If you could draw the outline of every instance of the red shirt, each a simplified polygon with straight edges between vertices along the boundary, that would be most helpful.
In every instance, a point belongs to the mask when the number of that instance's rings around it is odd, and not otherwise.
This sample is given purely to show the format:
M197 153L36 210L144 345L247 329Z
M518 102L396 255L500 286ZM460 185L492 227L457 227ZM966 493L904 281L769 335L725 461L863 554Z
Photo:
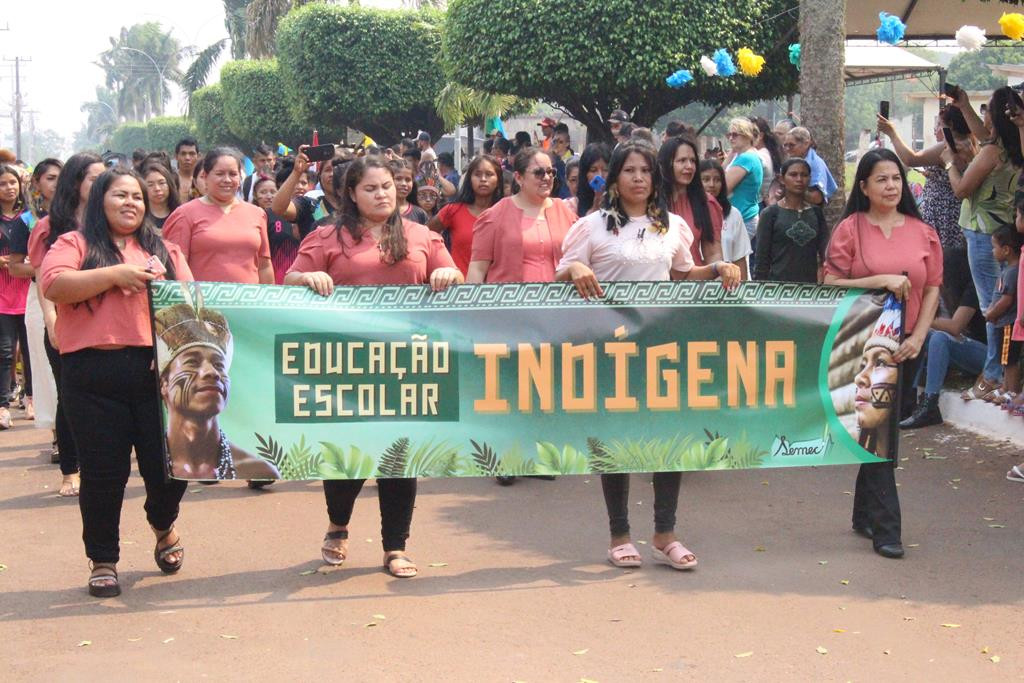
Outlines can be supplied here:
M452 257L456 265L465 276L468 271L468 266L471 259L473 236L473 229L478 217L473 215L466 203L452 203L444 206L437 215L440 222L449 232L449 236Z
M696 266L701 266L706 264L701 252L702 230L695 224L692 208L688 198L684 192L673 204L671 212L682 217L691 230L693 237L690 246L691 256ZM723 210L717 199L707 193L708 206L715 242L721 244L722 240L721 236L723 225Z
M44 257L48 249L46 241L50 234L50 217L46 216L41 219L30 233L27 249L27 254L28 260L38 271L42 263Z
M226 214L221 206L199 199L190 201L172 212L165 221L162 232L163 238L180 246L196 280L202 281L259 284L259 262L261 258L271 259L265 211L252 203L236 202Z
M64 354L90 347L111 345L149 347L153 345L148 295L146 291L127 295L115 286L97 297L75 304L57 304L56 338L60 353ZM87 250L85 238L79 231L71 231L59 237L44 258L40 268L40 282L44 297L51 284L63 273L79 270ZM178 280L190 281L194 278L180 249L174 244L165 242ZM125 263L144 266L150 255L141 248L134 238L129 238L122 254Z
M528 282L526 276L537 277L536 269L525 268L525 259L530 246L524 243L524 237L529 238L529 231L523 231L523 217L525 212L516 205L513 197L506 197L487 210L480 214L473 229L472 261L490 261L486 282ZM551 245L552 273L562 257L562 244L570 229L577 219L576 215L561 199L552 199L551 205L543 211Z
M906 326L904 333L908 336L913 332L921 307L925 286L941 286L943 278L943 262L941 246L937 233L930 225L906 215L904 224L893 229L890 237L886 238L879 227L869 222L865 213L856 213L841 221L833 230L824 267L826 273L845 279L855 279L884 274L900 275L906 271L911 283L911 291L906 303Z
M377 240L365 233L358 244L347 230L340 230L341 242L337 228L332 225L318 227L304 239L289 272L327 272L336 285L412 285L428 283L430 274L439 267L456 267L440 235L417 223L403 219L408 252L405 258L393 264L382 260Z

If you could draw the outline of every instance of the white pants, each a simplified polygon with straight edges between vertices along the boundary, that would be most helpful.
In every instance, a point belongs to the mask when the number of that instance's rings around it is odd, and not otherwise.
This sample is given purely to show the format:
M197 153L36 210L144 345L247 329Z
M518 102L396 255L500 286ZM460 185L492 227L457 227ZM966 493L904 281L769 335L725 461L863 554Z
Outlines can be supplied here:
M57 397L54 379L44 346L45 325L42 310L38 299L36 282L32 282L27 296L25 320L32 372L32 385L33 401L36 415L34 427L38 429L53 429L55 424L55 415L57 403Z

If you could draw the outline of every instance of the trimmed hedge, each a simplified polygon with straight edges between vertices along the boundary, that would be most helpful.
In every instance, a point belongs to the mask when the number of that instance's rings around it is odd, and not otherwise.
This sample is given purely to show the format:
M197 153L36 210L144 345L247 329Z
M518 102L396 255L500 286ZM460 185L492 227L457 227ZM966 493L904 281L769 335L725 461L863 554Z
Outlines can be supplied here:
M142 122L126 122L117 126L112 134L108 143L109 150L130 156L136 148L147 148L148 143L147 124Z
M146 123L147 137L146 151L164 150L171 154L179 140L187 136L196 137L195 123L183 117L162 116L151 119Z
M191 113L202 149L220 145L227 145L241 148L245 146L243 141L233 134L226 124L224 112L224 95L222 85L218 83L197 90L192 94L190 107Z
M390 144L421 129L437 136L443 131L443 124L435 111L434 100L446 81L439 60L443 14L434 10L386 10L312 3L291 12L279 24L277 54L287 102L299 121L310 122L337 130L348 125L366 133L382 144Z

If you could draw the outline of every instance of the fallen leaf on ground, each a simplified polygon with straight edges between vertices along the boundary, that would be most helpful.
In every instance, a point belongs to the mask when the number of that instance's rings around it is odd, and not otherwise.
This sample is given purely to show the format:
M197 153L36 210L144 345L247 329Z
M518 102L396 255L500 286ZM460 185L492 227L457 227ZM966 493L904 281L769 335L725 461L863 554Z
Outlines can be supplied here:
M578 650L577 651L573 651L572 655L580 656L585 654L589 651L589 647L584 649Z
M990 528L997 529L1001 529L1006 528L1005 525L1001 524L989 524L988 527Z
M999 663L1001 660L999 656L995 655L990 658L990 660L994 663Z
M434 563L430 563L428 566L432 568L438 568L447 567L449 563L443 562L436 562Z
M637 584L628 584L628 587L633 588L637 586Z
M369 543L373 543L373 539L371 538L367 538L366 537L365 542Z
M641 545L646 545L647 543L646 541L640 540L636 542Z
M845 633L846 631L846 629L838 628L832 629L833 633Z
M961 478L955 478L951 480L953 483L957 483L961 482Z
M844 579L839 582L843 585L849 585L850 581L848 579Z
M887 649L883 651L883 654L888 655L890 654L890 650Z
M307 575L311 575L317 573L316 570L307 570L300 572L300 575L307 576Z
M128 642L138 642L142 640L142 638L127 638Z
M989 517L983 517L982 520L990 522L995 521L995 518Z
M916 543L912 544L908 544L907 547L914 548L919 547L920 544Z
M364 623L364 628L368 628L375 627L378 625L376 622L370 622L365 624Z
M7 566L6 564L0 564L0 572L6 571L8 567Z
M608 621L613 622L620 622L623 620L619 618L613 618Z
M950 623L944 623L940 625L944 628L949 628L951 629L956 628L960 628L961 626L960 624Z
M740 653L734 655L735 658L746 658L751 656L754 654L753 651L749 651Z
M853 494L853 492L849 491L843 491L843 494L850 496L854 495Z
M816 647L816 652L822 655L824 655L828 653L827 649L821 646Z
M820 560L819 559L818 564L823 566L828 564L828 561L826 560Z
M763 546L759 546L755 547L755 549L756 552L765 552L766 550L767 549Z
M988 646L984 646L981 650L980 652L983 654L988 654L990 650Z
M373 613L372 618L380 620L385 620L386 616L382 614L374 614Z
M173 637L169 637L162 641L164 643L162 644L167 644L175 640L175 638Z
M81 640L77 645L77 647L82 647L89 646L93 643L92 642L91 640Z
M221 639L226 639L231 640L238 639L238 635L220 634Z
M915 620L915 617L904 616L903 619L905 621L911 621Z
M767 481L761 481L762 485L767 486L769 485L769 482Z
M650 671L653 672L662 672L665 670L662 668L654 668Z
M579 682L580 683L598 683L598 681L591 679L585 678L581 678Z
M204 489L200 488L194 488L189 490L190 493L196 493L194 494L202 493Z

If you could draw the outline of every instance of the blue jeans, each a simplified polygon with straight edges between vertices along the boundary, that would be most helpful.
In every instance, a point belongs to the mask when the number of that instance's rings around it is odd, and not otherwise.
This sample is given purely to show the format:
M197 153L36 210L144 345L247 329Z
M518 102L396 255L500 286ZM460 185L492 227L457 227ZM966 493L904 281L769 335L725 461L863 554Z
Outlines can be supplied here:
M925 394L936 394L941 391L950 363L974 376L982 370L986 357L986 345L974 339L963 336L956 338L946 332L933 330L928 333L926 344L927 354L925 369L926 376L925 387Z
M999 266L993 256L990 235L970 230L964 230L971 273L974 282L982 312L988 309L992 303L999 275ZM987 349L984 365L984 378L990 383L1002 382L1002 368L999 362L1001 338L999 331L992 323L986 323Z

